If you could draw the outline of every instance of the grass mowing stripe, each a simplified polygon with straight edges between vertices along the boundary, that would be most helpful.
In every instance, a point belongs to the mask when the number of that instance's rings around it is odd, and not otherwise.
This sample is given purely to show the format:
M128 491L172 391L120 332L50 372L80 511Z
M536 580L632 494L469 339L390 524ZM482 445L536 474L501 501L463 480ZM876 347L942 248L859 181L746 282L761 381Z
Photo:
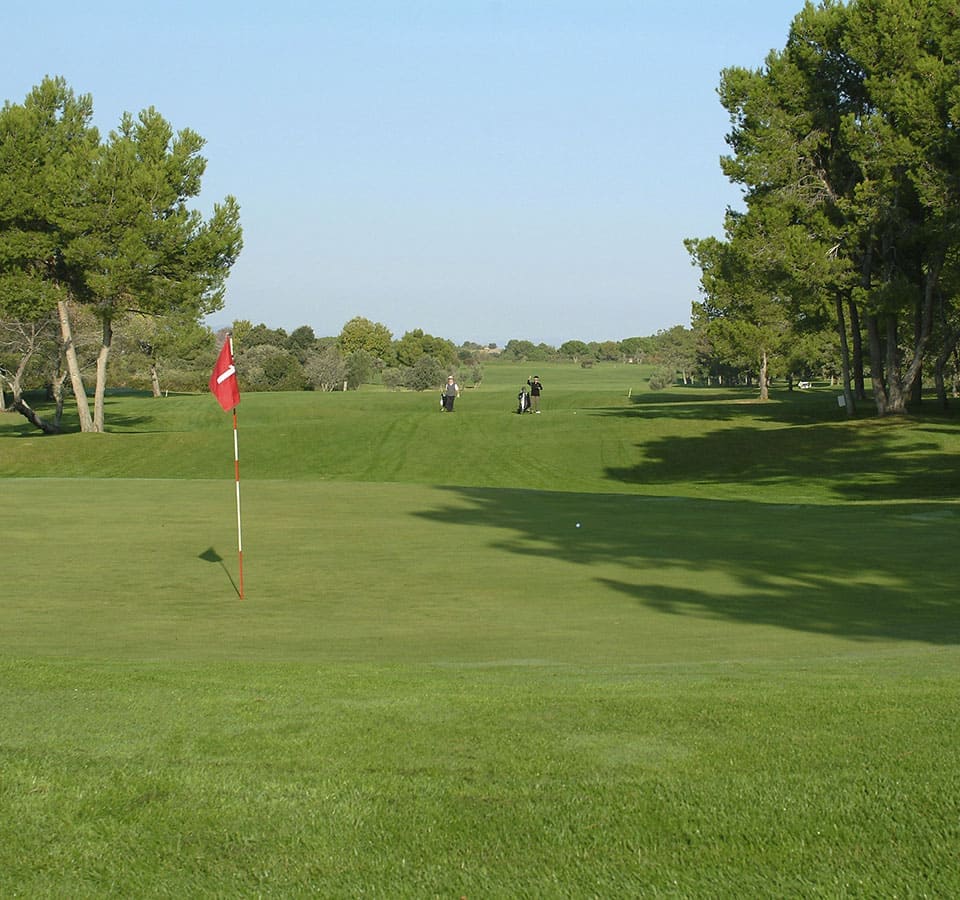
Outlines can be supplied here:
M342 394L250 394L243 398L240 419L241 470L243 479L309 481L340 480L524 488L540 490L670 496L812 504L927 500L956 502L960 494L960 436L953 421L816 420L811 413L831 397L781 393L769 404L734 402L729 392L705 391L610 396L586 389L569 370L542 416L517 416L505 391L480 389L453 415L440 415L424 394L378 392ZM0 472L7 476L231 478L234 470L231 424L208 395L158 399L119 397L110 435L23 436L13 417L0 417Z

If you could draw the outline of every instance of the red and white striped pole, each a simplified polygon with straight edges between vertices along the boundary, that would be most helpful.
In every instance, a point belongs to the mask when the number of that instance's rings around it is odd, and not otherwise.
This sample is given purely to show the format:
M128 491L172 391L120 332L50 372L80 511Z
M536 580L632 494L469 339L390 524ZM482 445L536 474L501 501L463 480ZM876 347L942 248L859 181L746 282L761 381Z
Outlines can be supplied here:
M232 409L233 415L234 448L235 464L236 502L238 551L239 573L239 599L244 600L243 554L242 541L241 508L240 479L238 439L237 416L236 405ZM230 345L231 360L233 357L233 344L232 335L228 338Z

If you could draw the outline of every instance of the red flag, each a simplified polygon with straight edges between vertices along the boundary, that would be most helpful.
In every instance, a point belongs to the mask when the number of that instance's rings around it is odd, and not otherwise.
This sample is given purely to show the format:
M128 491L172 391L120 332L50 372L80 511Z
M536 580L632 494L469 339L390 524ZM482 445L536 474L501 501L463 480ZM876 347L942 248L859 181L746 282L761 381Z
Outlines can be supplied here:
M225 411L230 411L239 404L240 400L239 388L232 353L232 343L229 338L225 342L220 352L209 381L209 388Z

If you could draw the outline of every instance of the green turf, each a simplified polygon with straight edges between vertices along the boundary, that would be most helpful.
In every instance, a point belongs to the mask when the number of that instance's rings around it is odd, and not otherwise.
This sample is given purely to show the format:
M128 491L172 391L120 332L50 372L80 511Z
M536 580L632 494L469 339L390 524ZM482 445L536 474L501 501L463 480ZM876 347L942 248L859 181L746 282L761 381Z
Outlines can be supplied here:
M33 436L12 416L0 416L0 470L5 508L0 599L0 896L785 897L954 896L960 888L960 732L955 713L960 632L956 586L960 433L952 417L845 421L828 388L756 404L746 392L681 390L652 394L631 367L537 367L547 387L541 417L510 412L525 369L490 366L482 388L465 393L453 416L441 415L429 394L245 395L240 410L245 599L239 600L231 422L208 397L112 397L106 435Z

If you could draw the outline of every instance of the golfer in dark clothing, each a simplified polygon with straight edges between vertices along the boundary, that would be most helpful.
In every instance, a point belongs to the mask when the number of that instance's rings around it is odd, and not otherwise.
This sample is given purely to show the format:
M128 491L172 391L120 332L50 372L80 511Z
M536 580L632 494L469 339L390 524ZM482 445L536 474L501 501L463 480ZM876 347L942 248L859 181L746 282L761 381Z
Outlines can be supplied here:
M531 401L531 405L534 413L539 414L540 412L540 396L542 388L542 385L538 376L534 375L527 383L530 387Z
M450 412L454 411L454 404L455 398L459 396L459 386L456 384L453 376L448 376L446 387L443 392L443 405L444 411Z

